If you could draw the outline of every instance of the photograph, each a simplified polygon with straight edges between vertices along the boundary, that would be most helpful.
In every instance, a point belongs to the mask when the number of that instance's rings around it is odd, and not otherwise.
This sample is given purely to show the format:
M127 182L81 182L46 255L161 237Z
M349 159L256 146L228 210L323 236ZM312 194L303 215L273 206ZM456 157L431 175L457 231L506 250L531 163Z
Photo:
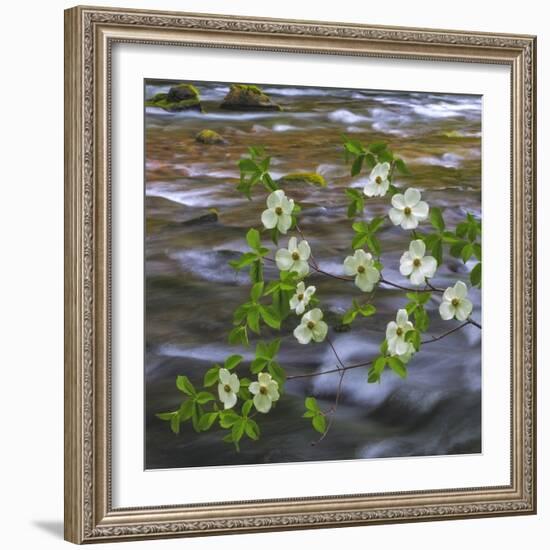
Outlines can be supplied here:
M302 86L252 82L189 81L183 73L181 80L144 79L144 424L144 466L146 470L478 454L483 452L481 421L482 389L482 96L418 91Z

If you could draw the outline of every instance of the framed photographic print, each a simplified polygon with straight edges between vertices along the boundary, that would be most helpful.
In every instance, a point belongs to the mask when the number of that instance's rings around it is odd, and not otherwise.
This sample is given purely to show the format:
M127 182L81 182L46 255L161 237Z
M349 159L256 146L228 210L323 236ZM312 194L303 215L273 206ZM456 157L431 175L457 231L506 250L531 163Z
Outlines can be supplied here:
M536 513L535 416L535 36L511 35L100 8L76 7L65 11L66 350L65 355L65 537L77 543Z

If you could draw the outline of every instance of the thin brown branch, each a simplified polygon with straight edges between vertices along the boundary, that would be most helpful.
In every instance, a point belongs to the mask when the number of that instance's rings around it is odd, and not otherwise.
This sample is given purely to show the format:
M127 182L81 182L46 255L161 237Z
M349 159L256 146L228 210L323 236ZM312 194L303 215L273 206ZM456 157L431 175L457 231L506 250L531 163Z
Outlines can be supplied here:
M380 278L380 283L384 283L392 287L409 292L437 292L442 293L445 291L442 289L436 288L427 281L426 282L427 288L421 288L407 287L390 281L384 278Z
M315 377L327 374L344 372L350 370L370 366L376 358L375 358L359 363L318 372L288 376L286 380L289 380ZM436 342L469 325L472 325L479 326L469 319L461 324L438 336L434 336L427 340L421 342L421 345L425 345ZM481 328L480 324L479 328Z

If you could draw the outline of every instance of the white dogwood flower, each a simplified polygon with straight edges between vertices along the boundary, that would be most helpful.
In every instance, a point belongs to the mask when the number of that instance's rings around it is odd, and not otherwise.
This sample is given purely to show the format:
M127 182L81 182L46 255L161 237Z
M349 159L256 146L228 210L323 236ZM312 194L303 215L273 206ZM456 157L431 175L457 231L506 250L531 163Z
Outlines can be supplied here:
M316 290L316 286L310 286L306 288L304 282L299 282L296 287L296 292L290 300L289 304L291 309L295 311L297 315L302 315Z
M281 233L286 234L292 223L291 214L294 208L294 200L287 198L284 191L279 189L271 193L267 199L267 209L262 212L261 219L263 225L268 229L272 229L276 227Z
M409 362L416 351L412 343L411 342L407 342L408 347L406 352L403 354L396 354L395 356L399 358L403 364L407 364Z
M310 247L307 241L303 239L298 245L296 237L290 237L288 245L288 249L279 249L276 254L275 258L277 267L282 271L296 272L299 277L305 277L309 272L308 260L311 253Z
M402 255L400 261L400 273L405 276L410 276L411 283L415 285L420 285L424 284L426 279L433 277L437 268L437 262L433 256L425 256L426 247L424 242L419 239L411 241L409 246L409 250Z
M219 371L219 376L218 393L220 401L224 404L224 409L230 409L237 403L237 396L240 386L239 379L235 373L230 373L226 368L221 368Z
M320 342L324 340L328 331L328 326L323 320L323 313L318 307L305 313L301 319L301 322L299 326L295 328L294 335L300 344L307 344L312 340L316 342Z
M393 195L391 201L393 208L390 209L389 216L394 225L401 225L402 229L409 230L415 229L418 225L418 222L427 219L429 211L429 207L427 203L421 200L421 194L416 188L408 188L404 194L398 194Z
M405 341L405 334L414 328L412 323L408 319L408 312L404 309L399 309L396 316L396 321L389 322L386 329L386 337L388 345L388 349L391 355L402 356L407 354L410 350L410 342Z
M258 376L258 380L249 384L249 391L254 395L253 400L254 405L257 410L262 413L267 413L271 408L273 403L279 399L278 384L275 380L274 381L269 373L261 372Z
M448 287L445 291L439 309L440 314L443 320L448 320L455 318L460 321L465 321L471 314L473 307L472 302L467 298L468 290L466 284L461 281L457 281L453 287Z
M389 179L390 165L388 162L376 164L369 176L369 180L365 185L363 190L365 195L369 197L383 196L387 193L390 183Z
M380 272L374 265L374 261L372 255L361 249L355 251L354 255L346 257L344 261L344 271L346 275L355 276L355 285L365 292L369 292L373 290L374 286L380 279Z

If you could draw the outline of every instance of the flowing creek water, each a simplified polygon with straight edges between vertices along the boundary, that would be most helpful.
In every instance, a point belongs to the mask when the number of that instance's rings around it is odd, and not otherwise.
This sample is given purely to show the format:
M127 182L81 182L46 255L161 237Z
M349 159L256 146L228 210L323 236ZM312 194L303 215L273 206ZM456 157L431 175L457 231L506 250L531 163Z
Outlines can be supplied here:
M257 443L245 439L238 454L232 445L223 442L221 429L198 434L185 422L178 437L154 413L177 409L183 395L174 387L177 374L185 374L199 386L206 370L234 352L251 360L253 349L242 350L226 343L234 309L247 299L250 286L246 272L236 273L227 263L247 249L244 236L250 226L260 227L260 215L265 206L265 192L258 191L251 203L234 189L239 177L237 162L249 145L263 145L273 158L271 175L275 178L291 172L318 172L326 178L329 187L323 189L299 183L285 186L286 192L303 206L300 224L320 266L331 273L342 274L342 261L349 253L353 232L346 216L346 187L362 188L367 174L352 179L343 158L342 133L367 143L382 140L407 161L412 175L395 179L398 186L416 186L430 205L440 206L451 229L468 212L481 217L481 100L479 96L267 86L261 88L285 109L280 112L237 112L218 109L229 86L223 83L196 83L206 112L185 111L174 113L147 107L145 123L146 140L145 193L146 238L145 463L147 469L366 458L481 453L481 331L469 326L425 347L409 364L409 376L403 380L386 371L380 384L368 384L366 369L353 369L345 375L341 399L330 432L322 442L312 445L319 436L303 416L305 395L314 395L325 409L333 404L339 376L327 375L288 381L285 394L272 412L258 419L263 435ZM350 332L328 331L344 363L350 364L375 357L387 324L407 301L403 292L382 285L376 296L377 315L357 321ZM327 343L301 346L292 335L293 322L282 333L280 361L290 375L335 368L335 358ZM341 315L360 292L354 285L313 273L307 282L315 285L324 311ZM388 221L380 232L385 278L403 284L409 283L399 273L399 257L407 247L411 235ZM459 279L467 281L469 266L445 253L445 262L438 270L432 283L444 288ZM431 321L429 335L438 336L459 322L443 322L437 311L439 300L432 299L428 305ZM222 145L205 145L194 141L196 133L206 128L220 133L227 142ZM387 213L389 198L366 200L365 219ZM481 320L481 292L472 289L473 319ZM146 84L146 97L169 90L169 83ZM275 267L267 265L265 279L276 278ZM218 217L201 219L214 209Z

